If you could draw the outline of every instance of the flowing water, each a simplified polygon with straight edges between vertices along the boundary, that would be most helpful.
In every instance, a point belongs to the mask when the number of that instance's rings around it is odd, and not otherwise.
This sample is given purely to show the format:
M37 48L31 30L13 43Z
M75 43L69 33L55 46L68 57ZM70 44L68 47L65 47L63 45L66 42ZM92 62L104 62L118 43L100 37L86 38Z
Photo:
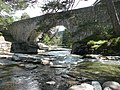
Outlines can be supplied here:
M50 65L41 65L38 61L37 63L31 62L27 62L25 61L29 61L32 59L28 60L24 60L15 61L10 58L1 58L0 61L0 90L67 90L68 87L64 81L64 80L65 79L60 76L64 74L70 69L70 64L71 62L74 63L79 60L80 57L76 55L73 55L73 57L70 53L70 50L64 50L59 51L53 51L42 54L34 55L27 55L33 57L37 57L45 59L55 59L50 61L56 65L65 65L68 67L60 68L51 68ZM31 60L35 61L34 59ZM11 58L13 56L12 54ZM28 57L27 59L29 59ZM24 57L24 54L23 55ZM26 57L26 54L25 55ZM52 82L54 83L51 83Z
M19 60L15 61L16 60L10 59L16 54L10 55L12 57L4 58L0 58L0 90L67 90L69 86L66 83L66 79L62 78L62 75L64 75L69 71L72 66L77 64L77 62L81 62L84 60L80 58L82 57L81 56L75 55L70 54L70 50L68 49L69 50L64 49L66 50L54 51L52 51L36 55L21 54L25 57L30 56L28 57L30 58L23 58ZM53 68L49 66L51 65L43 65L38 61L42 59L41 58L45 60L46 59L50 60L54 65L60 65L65 66L67 67L57 68ZM38 58L32 59L30 57L36 57Z

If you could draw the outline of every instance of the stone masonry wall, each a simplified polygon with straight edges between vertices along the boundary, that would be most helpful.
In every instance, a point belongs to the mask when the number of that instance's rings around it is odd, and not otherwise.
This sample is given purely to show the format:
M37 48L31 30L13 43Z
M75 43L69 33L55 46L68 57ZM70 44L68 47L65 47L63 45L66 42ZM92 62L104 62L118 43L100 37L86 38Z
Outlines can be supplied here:
M11 47L11 42L5 41L3 36L0 36L0 53L10 53Z

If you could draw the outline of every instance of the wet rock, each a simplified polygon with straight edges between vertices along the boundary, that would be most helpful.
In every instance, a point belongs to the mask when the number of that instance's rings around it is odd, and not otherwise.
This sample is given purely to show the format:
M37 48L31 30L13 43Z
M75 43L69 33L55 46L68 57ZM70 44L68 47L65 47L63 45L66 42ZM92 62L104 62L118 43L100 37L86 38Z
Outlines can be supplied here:
M71 77L68 75L63 75L60 77L67 79L76 80L76 78Z
M12 54L1 54L0 57L0 59L8 59L12 58Z
M55 85L56 82L54 81L49 81L47 82L46 83L46 84L51 85Z
M13 55L12 58L12 60L17 61L21 61L20 57L16 56L18 55Z
M109 59L105 56L101 55L97 54L99 55L93 54L89 54L85 55L81 58L85 59L83 58L93 59L97 59L100 60L98 59L104 60Z
M120 84L118 82L112 81L106 81L108 82L104 82L102 86L104 87L102 88L108 88L109 86L110 89L111 90L120 90ZM108 90L109 90L109 89L105 89Z
M80 84L82 85L75 85L69 88L68 90L94 90L94 87L92 85L85 83Z
M109 87L106 87L102 90L113 90Z
M48 57L44 57L44 60L46 60L50 61L50 58Z
M19 64L18 66L29 70L36 69L38 66L37 65L29 64Z
M49 46L48 46L43 43L40 43L39 41L38 46L39 48L45 50L49 50Z
M34 55L22 54L14 54L12 58L13 60L17 61L18 60L22 60L29 59L36 60L41 59L41 57L33 56Z
M50 63L50 61L48 60L41 60L41 64L44 65L49 65Z
M94 88L94 90L102 90L102 88L99 82L97 81L92 81L92 85Z
M67 66L65 65L52 65L49 67L54 68L67 68Z
M51 67L53 64L53 62L48 63L50 64Z
M109 59L107 60L119 60L120 58L120 56L105 56Z
M25 67L26 69L31 70L37 68L37 66L32 64L26 64Z

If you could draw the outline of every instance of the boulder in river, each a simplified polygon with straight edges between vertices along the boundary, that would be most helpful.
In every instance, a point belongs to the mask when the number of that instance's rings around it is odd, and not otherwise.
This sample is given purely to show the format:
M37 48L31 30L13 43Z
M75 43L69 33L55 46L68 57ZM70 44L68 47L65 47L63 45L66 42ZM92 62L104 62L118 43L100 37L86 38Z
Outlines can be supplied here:
M115 90L120 90L120 84L118 82L112 81L106 81L108 82L104 82L102 86L104 87L102 88L106 88L107 87L108 88L109 86L110 89L110 90ZM108 90L109 89L105 89Z
M80 84L82 85L76 85L72 86L67 90L94 90L94 87L92 85L85 83Z

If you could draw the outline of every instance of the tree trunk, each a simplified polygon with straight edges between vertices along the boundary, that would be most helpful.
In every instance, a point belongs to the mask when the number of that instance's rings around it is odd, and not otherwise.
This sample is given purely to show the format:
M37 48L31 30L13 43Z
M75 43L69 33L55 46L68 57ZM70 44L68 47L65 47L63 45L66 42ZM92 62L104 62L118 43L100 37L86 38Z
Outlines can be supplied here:
M113 0L101 0L102 2L106 4L108 13L110 17L111 21L112 22L114 31L116 36L120 36L120 20L118 16L116 8L114 4Z

